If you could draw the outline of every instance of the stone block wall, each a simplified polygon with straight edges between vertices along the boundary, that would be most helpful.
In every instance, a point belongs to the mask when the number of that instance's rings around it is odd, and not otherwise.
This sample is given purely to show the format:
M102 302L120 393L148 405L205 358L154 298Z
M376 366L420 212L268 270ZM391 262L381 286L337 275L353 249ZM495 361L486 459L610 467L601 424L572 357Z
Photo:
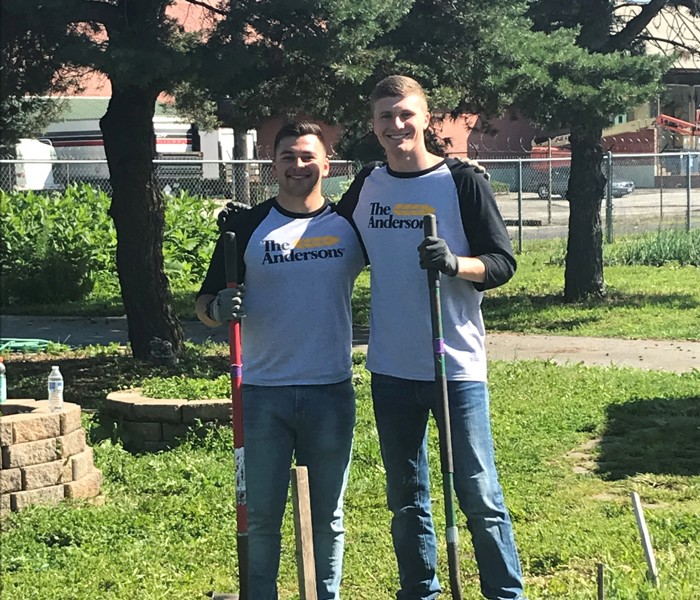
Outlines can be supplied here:
M102 472L94 467L92 448L86 445L86 434L81 425L81 406L66 402L62 411L58 413L49 412L48 401L20 400L10 400L0 405L0 448L1 456L0 483L0 514L18 510L33 504L55 504L65 498L90 498L99 494Z
M143 396L140 389L113 392L108 394L103 411L118 422L123 446L132 452L152 452L170 449L178 444L189 431L196 430L214 423L231 423L231 399L213 399L190 401L183 399L156 399Z

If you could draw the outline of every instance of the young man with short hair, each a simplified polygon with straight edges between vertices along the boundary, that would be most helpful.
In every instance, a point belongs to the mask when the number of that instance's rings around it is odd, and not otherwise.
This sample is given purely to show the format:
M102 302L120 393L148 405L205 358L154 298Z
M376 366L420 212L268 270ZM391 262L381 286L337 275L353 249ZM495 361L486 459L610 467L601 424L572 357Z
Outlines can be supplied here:
M245 318L242 323L243 392L249 548L250 600L276 600L281 544L280 530L286 503L292 458L308 467L318 599L338 600L344 544L343 497L347 482L355 417L355 399L351 379L351 298L353 282L365 264L365 256L355 230L322 195L321 184L330 169L320 126L304 122L285 125L277 134L274 145L273 172L280 184L277 196L225 220L224 227L237 235L239 283L245 283ZM213 327L237 316L234 292L226 289L222 241L218 242L196 304L198 318Z
M372 375L372 394L382 456L386 472L388 505L393 514L391 530L399 569L400 588L396 600L433 600L442 591L436 576L437 546L431 511L427 447L427 425L430 412L436 410L434 361L428 286L424 268L436 268L442 272L441 295L456 495L471 534L484 597L495 600L523 599L523 582L509 514L506 508L496 470L490 424L484 325L480 308L483 291L506 283L517 269L509 237L487 180L466 163L437 156L427 151L424 134L431 120L424 91L414 79L393 75L379 82L371 97L372 123L376 136L386 152L387 164L372 164L362 169L338 207L358 228L371 264L370 335L367 366ZM439 237L424 239L423 216L428 212L436 215Z

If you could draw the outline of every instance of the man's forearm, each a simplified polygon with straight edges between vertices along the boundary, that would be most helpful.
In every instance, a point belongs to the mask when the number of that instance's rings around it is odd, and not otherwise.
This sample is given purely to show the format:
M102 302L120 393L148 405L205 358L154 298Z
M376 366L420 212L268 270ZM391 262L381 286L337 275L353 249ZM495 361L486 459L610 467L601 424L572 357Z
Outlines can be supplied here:
M484 283L486 276L486 266L480 259L473 257L469 257L457 256L457 262L458 270L456 276L466 280L479 283Z

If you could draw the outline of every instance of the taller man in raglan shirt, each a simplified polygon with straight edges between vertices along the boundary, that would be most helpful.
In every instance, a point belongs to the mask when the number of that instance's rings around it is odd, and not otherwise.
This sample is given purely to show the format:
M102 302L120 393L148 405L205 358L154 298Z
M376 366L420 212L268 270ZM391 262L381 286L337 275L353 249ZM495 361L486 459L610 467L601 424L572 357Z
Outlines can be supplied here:
M355 400L351 377L351 298L353 282L367 261L355 230L321 194L321 180L330 170L321 129L314 123L295 123L282 127L274 142L273 172L279 183L279 195L225 220L225 228L237 234L239 283L245 283L245 318L242 322L243 393L249 547L250 600L276 600L281 544L280 530L286 503L292 457L308 468L318 600L338 600L344 544L343 497L347 482L355 417ZM237 311L235 292L226 289L223 247L219 240L196 303L197 316L211 327L231 319Z
M399 571L400 587L396 600L433 600L442 591L436 575L436 538L431 512L426 436L429 413L436 410L434 365L429 297L425 268L437 268L442 272L441 295L454 466L454 482L459 505L466 516L478 565L483 597L494 600L523 599L523 582L509 514L506 508L496 470L490 424L484 325L480 307L484 290L505 284L517 268L509 238L487 180L461 161L434 156L426 149L424 135L430 120L425 94L416 80L393 75L379 82L371 97L373 129L385 151L388 164L370 164L362 170L340 202L339 211L353 221L361 235L371 266L370 339L366 366L372 375L373 403L387 482L388 505L393 515L391 529ZM424 240L423 217L428 212L436 215L439 236Z

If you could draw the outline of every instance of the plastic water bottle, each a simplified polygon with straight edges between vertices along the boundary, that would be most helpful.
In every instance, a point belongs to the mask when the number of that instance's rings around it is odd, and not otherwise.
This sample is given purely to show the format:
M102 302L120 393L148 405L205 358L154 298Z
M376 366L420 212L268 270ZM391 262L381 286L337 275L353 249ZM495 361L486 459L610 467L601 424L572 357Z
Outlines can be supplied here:
M51 412L59 412L63 406L63 396L64 382L58 366L52 366L51 372L48 378L48 404Z
M6 402L7 398L6 370L6 368L4 364L4 360L2 356L0 356L0 403Z

